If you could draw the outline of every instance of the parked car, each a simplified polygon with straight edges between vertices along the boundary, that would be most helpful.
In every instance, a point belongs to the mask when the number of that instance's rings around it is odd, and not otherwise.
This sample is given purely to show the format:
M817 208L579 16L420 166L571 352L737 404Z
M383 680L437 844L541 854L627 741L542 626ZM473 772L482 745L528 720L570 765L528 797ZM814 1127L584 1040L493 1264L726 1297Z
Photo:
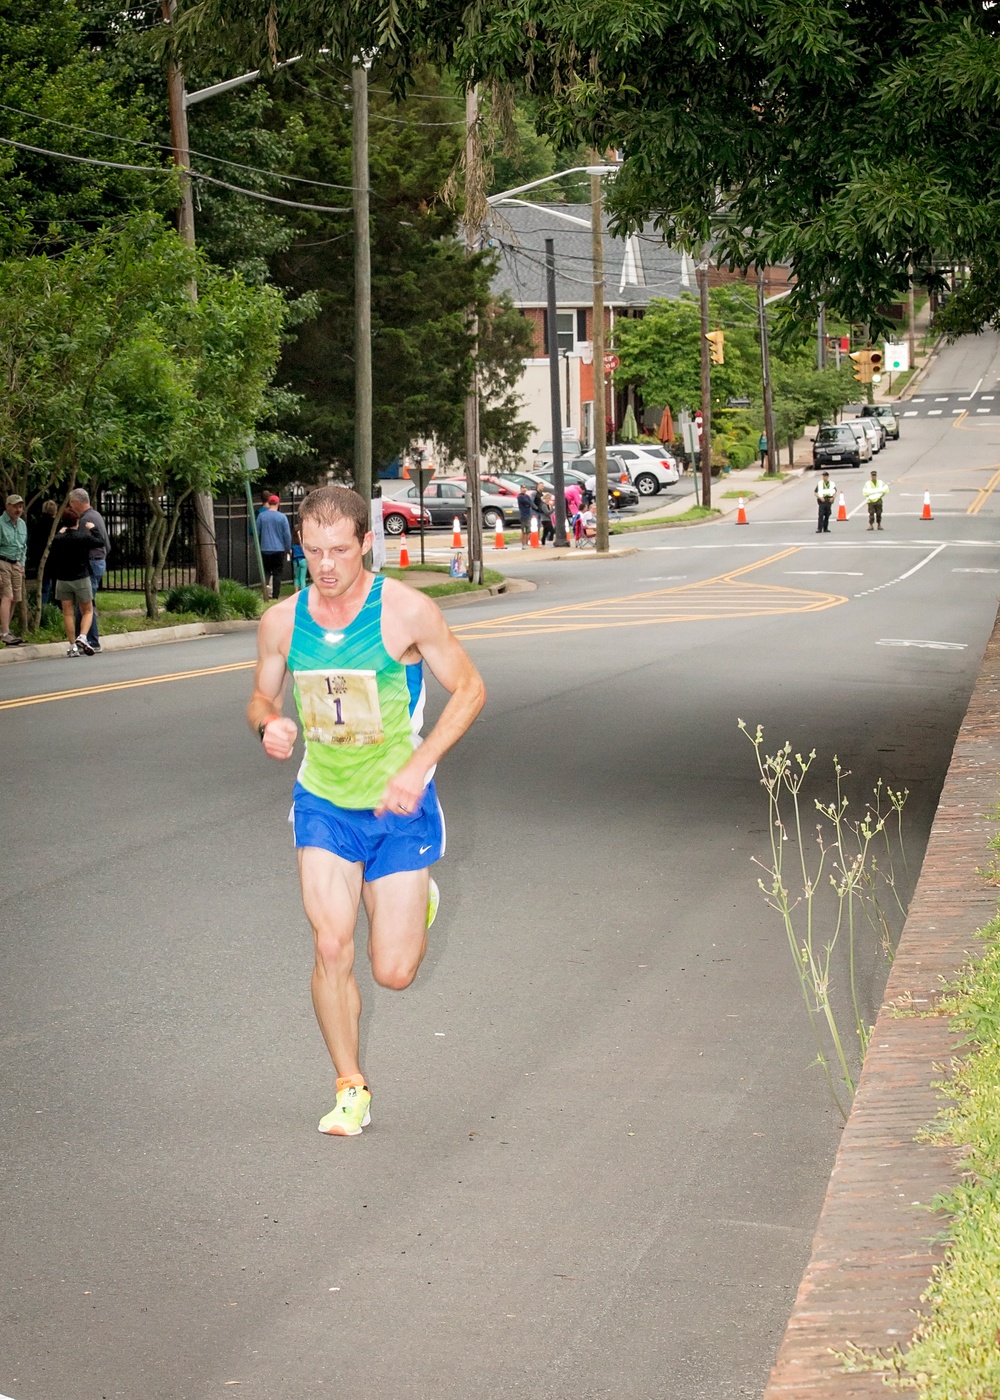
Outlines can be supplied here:
M383 528L387 536L398 537L412 531L420 531L419 503L415 504L382 495ZM424 515L425 528L432 523L430 514L425 508Z
M862 464L861 445L856 434L847 423L835 425L824 425L820 427L813 445L813 467L819 469L828 468L833 464L858 467ZM870 446L865 438L865 444L870 455Z
M650 444L616 445L608 449L609 454L627 462L632 482L641 496L655 495L664 487L676 484L680 479L680 473L674 456L661 447ZM591 449L582 455L593 463L595 456L595 450Z
M878 404L864 404L861 408L861 414L862 418L873 417L879 421L889 439L898 440L900 436L900 423L893 403L880 403Z
M871 444L873 455L880 452L886 440L884 431L877 419L869 417L847 420L853 424L859 424L868 437Z
M860 419L842 420L841 426L846 426L854 435L859 445L859 453L861 462L865 463L871 461L874 455L871 439L865 430Z
M562 435L562 449L564 463L580 455L583 449L581 444L573 431L564 429ZM532 469L545 467L551 464L553 449L552 440L546 440L541 443L540 447L533 450L532 457Z
M435 478L425 485L423 496L424 506L432 524L440 526L450 526L456 515L462 524L467 523L465 482L461 479ZM497 522L516 523L519 519L516 497L496 494L483 490L481 494L484 528L495 529ZM419 486L410 483L398 497L396 502L419 503Z
M624 458L617 458L613 451L608 453L608 488L609 506L615 509L623 509L639 504L640 497L637 487L629 481L621 481L621 475L627 474L629 465ZM575 460L569 469L581 485L593 490L595 473L593 460L586 456Z

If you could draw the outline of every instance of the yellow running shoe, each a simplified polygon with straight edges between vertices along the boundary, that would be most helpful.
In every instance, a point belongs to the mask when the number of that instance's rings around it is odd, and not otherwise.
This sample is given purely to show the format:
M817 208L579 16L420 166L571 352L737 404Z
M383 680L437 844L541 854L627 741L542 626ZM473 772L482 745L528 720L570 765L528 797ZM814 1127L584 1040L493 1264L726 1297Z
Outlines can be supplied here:
M438 912L440 901L440 890L432 876L429 880L427 915L426 926L429 930L434 922Z
M336 1079L337 1093L335 1107L321 1119L318 1125L319 1132L327 1135L350 1136L360 1135L363 1128L371 1123L370 1111L371 1095L361 1074Z

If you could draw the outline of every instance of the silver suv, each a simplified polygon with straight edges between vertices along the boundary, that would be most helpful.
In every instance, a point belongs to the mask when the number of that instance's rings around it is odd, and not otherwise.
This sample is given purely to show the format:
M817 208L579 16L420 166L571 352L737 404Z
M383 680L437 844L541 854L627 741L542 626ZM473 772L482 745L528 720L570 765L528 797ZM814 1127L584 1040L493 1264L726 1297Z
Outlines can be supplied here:
M878 420L888 439L898 440L900 436L900 425L894 404L890 403L879 403L875 404L862 404L861 413L863 418L871 417Z
M641 496L647 497L657 494L663 487L677 484L681 476L673 455L665 449L651 444L608 445L608 454L626 461L633 483ZM595 456L594 448L582 455L592 463Z

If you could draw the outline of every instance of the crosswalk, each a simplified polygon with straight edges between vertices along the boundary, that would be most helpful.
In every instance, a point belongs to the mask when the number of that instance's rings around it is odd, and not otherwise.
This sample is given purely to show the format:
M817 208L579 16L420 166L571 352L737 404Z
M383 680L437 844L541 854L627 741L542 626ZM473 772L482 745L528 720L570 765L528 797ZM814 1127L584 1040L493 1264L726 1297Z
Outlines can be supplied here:
M951 418L964 413L970 416L1000 415L1000 389L984 392L970 392L966 390L958 390L941 394L918 394L909 399L899 401L896 406L898 415L902 419L921 417L932 418L936 417Z

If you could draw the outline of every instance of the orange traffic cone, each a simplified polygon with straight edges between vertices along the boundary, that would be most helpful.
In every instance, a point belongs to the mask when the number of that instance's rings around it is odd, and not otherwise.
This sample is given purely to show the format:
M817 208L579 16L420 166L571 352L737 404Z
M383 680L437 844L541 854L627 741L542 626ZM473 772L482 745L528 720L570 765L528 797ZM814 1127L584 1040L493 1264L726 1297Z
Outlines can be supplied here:
M747 525L748 521L745 509L743 496L739 495L736 525Z
M567 546L572 547L573 543L572 523L570 519L567 517L565 525L566 540Z
M929 491L925 491L921 520L932 520L933 518L931 510L930 497Z
M837 515L836 518L838 522L842 521L846 522L848 518L846 508L845 496L842 491L839 496Z
M462 549L462 541L460 523L459 517L453 517L453 528L452 549Z
M530 537L529 544L531 548L540 548L539 530L537 517L532 516L530 522ZM498 526L498 532L502 527Z
M400 543L400 550L398 564L398 568L405 569L410 567L410 561L405 536Z
M497 551L506 548L505 541L504 523L502 517L498 517L495 528L495 544L494 546Z

